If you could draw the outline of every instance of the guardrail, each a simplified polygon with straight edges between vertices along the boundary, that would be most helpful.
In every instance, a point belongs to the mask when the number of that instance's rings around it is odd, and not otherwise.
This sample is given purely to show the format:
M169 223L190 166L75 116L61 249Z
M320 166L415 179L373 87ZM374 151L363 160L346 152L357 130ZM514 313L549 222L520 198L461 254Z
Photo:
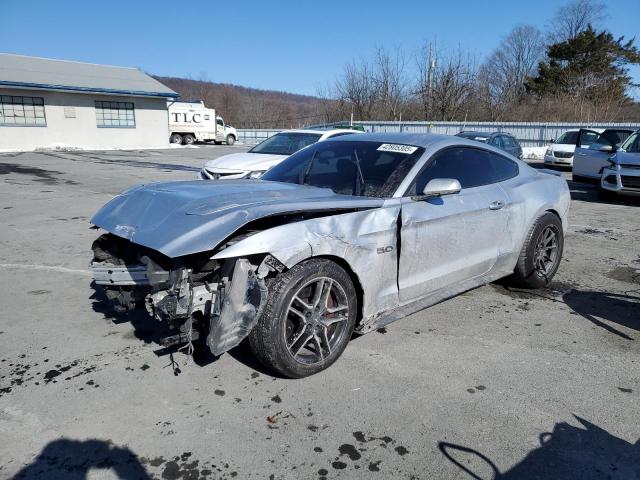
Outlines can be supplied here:
M453 135L463 130L482 131L498 131L511 134L520 142L523 147L542 147L550 143L568 130L583 128L640 128L640 123L616 123L612 124L598 123L540 123L518 122L427 122L363 121L353 121L358 125L362 125L367 132L400 132L445 134ZM283 130L277 129L238 129L238 140L247 144L256 144ZM311 126L310 128L331 127L337 125L343 125L348 122L337 122Z

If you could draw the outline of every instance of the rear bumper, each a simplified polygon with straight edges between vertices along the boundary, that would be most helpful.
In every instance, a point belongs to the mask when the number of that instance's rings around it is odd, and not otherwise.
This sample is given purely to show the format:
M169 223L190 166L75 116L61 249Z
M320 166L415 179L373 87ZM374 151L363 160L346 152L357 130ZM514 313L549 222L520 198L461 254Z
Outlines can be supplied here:
M618 168L605 168L602 174L600 183L601 189L623 195L640 196L640 169L636 168L628 168L620 167Z

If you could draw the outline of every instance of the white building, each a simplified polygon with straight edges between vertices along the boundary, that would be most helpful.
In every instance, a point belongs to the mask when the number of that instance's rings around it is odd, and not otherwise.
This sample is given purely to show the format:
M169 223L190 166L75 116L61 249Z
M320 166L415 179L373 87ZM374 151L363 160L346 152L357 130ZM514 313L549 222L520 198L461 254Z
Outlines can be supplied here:
M30 150L43 148L70 147L89 149L118 149L167 147L169 142L167 98L177 98L178 94L138 69L118 67L6 54L0 54L0 150Z

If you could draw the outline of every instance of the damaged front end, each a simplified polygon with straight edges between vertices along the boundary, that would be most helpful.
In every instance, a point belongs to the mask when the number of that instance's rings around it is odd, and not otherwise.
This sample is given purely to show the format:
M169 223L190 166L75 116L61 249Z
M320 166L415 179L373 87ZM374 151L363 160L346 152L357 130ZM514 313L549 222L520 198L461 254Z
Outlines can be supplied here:
M108 233L99 237L93 244L94 257L91 263L94 282L97 288L102 288L107 298L116 310L121 312L145 307L152 317L169 325L174 334L161 339L160 343L165 346L195 342L206 345L214 355L219 355L238 345L252 330L266 302L267 290L265 279L269 272L280 267L274 258L238 258L219 260L211 260L211 251L178 258L170 258L152 249L144 247L112 234Z

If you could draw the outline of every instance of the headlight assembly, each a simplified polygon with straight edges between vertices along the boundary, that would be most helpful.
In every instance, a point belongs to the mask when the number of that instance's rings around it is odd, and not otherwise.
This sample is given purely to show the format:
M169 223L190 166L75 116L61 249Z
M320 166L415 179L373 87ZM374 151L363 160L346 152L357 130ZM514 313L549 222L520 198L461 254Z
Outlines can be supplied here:
M257 179L261 177L264 173L266 171L262 171L258 170L259 171L252 171L248 174L246 178L253 179Z

